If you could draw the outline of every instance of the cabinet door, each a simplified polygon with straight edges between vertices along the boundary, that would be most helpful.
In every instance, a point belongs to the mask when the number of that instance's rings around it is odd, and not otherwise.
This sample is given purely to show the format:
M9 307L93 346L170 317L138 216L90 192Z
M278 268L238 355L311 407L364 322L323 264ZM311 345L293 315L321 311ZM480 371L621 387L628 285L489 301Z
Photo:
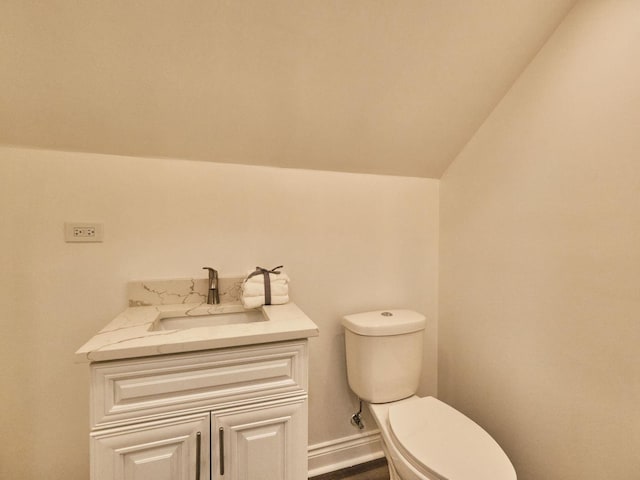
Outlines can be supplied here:
M91 433L91 480L210 480L209 454L210 446L210 413L186 416L163 421L142 423L131 427L105 430Z
M212 420L213 445L212 450L212 477L217 480L307 480L307 398L298 398L283 401L266 403L214 413Z

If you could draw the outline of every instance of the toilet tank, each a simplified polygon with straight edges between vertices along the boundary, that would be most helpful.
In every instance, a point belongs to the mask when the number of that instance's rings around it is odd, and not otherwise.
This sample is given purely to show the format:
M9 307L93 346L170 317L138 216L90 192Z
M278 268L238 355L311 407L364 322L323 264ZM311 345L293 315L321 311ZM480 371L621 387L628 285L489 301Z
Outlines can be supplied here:
M360 398L371 403L384 403L402 399L414 395L418 389L423 357L423 334L426 322L424 315L410 310L388 310L361 313L345 316L342 323L345 328L345 338L347 373L350 388Z

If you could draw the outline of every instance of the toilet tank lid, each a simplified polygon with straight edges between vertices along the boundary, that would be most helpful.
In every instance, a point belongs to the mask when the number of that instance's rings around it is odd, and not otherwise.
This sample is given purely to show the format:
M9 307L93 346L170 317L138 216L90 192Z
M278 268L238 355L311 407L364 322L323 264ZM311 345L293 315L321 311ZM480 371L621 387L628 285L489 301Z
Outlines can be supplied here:
M412 310L395 309L393 310L382 310L353 314L343 317L343 326L354 333L365 336L376 336L397 335L415 332L425 329L426 321L425 316Z

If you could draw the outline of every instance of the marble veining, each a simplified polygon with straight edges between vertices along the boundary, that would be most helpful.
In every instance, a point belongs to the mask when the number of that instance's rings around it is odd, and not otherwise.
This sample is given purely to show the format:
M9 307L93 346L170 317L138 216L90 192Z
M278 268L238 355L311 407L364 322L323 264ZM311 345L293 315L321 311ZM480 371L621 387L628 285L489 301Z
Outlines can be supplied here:
M237 312L245 310L240 303L227 302L216 305L209 305L201 303L184 303L129 307L115 318L76 352L76 361L81 362L103 361L146 356L230 347L305 338L319 335L318 327L293 303L260 307L267 321L167 330L154 330L154 323L167 316L182 316Z
M187 278L185 279L134 281L127 283L128 302L130 307L200 303L206 302L208 290L208 278ZM231 303L240 302L241 288L244 277L220 277L218 281L218 290L221 303Z

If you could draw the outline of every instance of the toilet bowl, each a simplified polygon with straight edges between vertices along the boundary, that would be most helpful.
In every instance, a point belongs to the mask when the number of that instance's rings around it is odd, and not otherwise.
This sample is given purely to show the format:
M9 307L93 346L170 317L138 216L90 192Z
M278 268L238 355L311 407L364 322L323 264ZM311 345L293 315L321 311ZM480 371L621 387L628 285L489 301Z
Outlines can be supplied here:
M369 408L380 429L386 456L391 466L391 480L456 480L460 479L487 480L516 480L515 469L504 452L493 438L477 424L453 408L433 397L415 397L385 404L369 404Z
M367 404L381 432L383 447L389 466L391 480L516 480L517 476L510 460L495 440L475 422L445 403L433 397L415 397L418 384L422 361L422 337L425 326L425 316L409 310L389 310L361 313L344 317L347 371L350 388Z

